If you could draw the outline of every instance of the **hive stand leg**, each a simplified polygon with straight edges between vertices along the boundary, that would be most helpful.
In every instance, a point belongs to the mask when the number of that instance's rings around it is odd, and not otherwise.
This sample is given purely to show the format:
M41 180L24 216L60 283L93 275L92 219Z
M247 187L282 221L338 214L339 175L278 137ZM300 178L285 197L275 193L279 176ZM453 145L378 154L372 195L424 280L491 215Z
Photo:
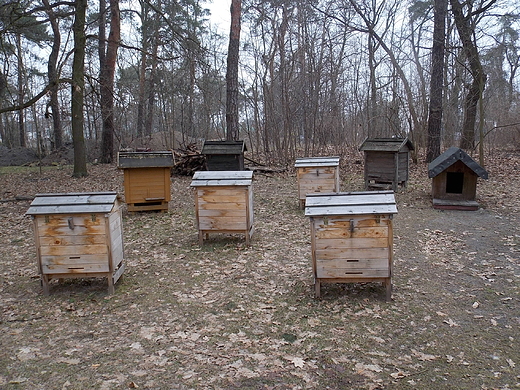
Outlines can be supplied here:
M389 279L384 282L383 283L383 284L386 288L386 302L391 302L392 300L392 284L390 279Z
M115 292L114 282L112 274L107 276L108 286L108 293L109 295L113 295Z
M299 202L299 207L300 209L304 209L305 207L305 199L300 199Z
M249 246L250 242L250 236L248 231L246 230L245 232L246 246Z
M42 275L41 278L42 286L43 290L43 294L46 296L48 296L50 294L49 289L49 279L47 275Z
M198 237L200 247L201 246L203 245L204 235L202 230L199 230Z
M315 282L315 297L318 298L320 297L321 293L321 285L320 281L316 279Z

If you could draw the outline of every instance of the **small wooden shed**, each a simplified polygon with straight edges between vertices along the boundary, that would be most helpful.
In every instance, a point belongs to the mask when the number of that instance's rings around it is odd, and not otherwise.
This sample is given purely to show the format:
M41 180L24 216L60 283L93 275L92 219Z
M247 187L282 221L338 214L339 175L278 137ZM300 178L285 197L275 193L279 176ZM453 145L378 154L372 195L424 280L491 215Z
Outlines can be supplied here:
M364 152L364 171L365 189L391 189L396 192L399 186L406 187L409 176L409 153L415 149L412 143L408 138L368 138L360 145L359 150Z
M49 281L54 278L106 277L108 281L108 290L110 294L114 293L114 286L124 271L124 255L121 206L116 192L94 192L92 193L78 193L38 194L31 204L26 214L32 216L34 229L38 267L41 278L44 294L49 295Z
M203 146L202 153L206 158L206 166L208 171L243 171L245 166L244 161L244 154L247 149L244 141L205 141Z
M340 157L334 156L332 157L311 157L297 158L295 164L298 186L299 205L302 210L305 205L306 195L310 193L333 192L339 192L340 188L339 169Z
M168 203L171 199L170 180L171 169L174 164L174 157L172 151L130 152L120 151L118 154L118 168L123 169L124 175L125 200L128 206L128 211L168 210Z
M306 203L305 215L310 217L311 229L311 253L316 297L320 296L321 283L344 283L381 282L386 288L386 300L390 302L392 289L393 237L393 227L392 223L393 215L397 213L397 209L393 191L369 191L365 192L333 193L329 194L308 194Z
M199 171L194 174L191 186L195 188L196 221L200 245L203 244L204 235L208 238L209 233L244 233L247 246L254 231L253 190L252 185L253 171Z
M433 208L440 209L477 210L479 206L476 200L476 189L478 176L484 179L488 179L488 172L477 163L461 149L456 147L451 147L430 163L428 167L428 176L432 179L432 186Z

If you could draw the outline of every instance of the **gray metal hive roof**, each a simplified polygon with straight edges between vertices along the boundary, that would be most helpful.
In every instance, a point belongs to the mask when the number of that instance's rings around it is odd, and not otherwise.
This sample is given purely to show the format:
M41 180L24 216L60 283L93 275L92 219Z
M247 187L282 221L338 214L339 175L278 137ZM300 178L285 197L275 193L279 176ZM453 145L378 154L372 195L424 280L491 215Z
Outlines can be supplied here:
M306 200L305 215L311 217L316 216L339 215L389 214L396 214L397 210L395 198L393 191L365 191L363 192L327 193L321 194L315 193L307 195Z
M92 213L107 213L112 211L117 198L117 192L95 192L91 193L75 193L37 194L25 215L71 214L82 213L94 214Z
M435 177L449 167L458 161L462 162L476 174L480 177L484 179L488 179L488 172L477 163L467 154L461 149L456 147L455 147L451 147L440 155L429 164L428 169L428 174L429 178Z
M331 166L335 167L339 165L340 157L336 156L331 157L311 157L297 158L295 161L295 168L306 167L327 167Z
M252 183L253 175L253 171L196 171L190 186L193 187L216 186L250 186Z
M372 139L366 138L359 148L360 151L370 151L393 152L397 152L409 150L414 150L414 147L411 141L407 138L374 138Z

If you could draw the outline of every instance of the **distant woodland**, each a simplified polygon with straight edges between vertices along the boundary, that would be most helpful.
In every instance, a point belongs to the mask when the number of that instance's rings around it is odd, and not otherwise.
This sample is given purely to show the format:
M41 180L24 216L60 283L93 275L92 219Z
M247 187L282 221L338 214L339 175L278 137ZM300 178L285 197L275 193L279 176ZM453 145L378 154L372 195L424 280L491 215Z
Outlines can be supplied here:
M218 29L204 2L199 0L64 0L1 0L0 11L0 146L33 148L44 154L66 147L74 147L76 176L86 175L87 150L94 151L100 162L112 163L118 150L125 148L181 148L210 139L244 139L253 157L269 163L286 162L298 156L341 152L342 148L357 146L367 137L407 137L432 160L446 147L455 146L483 154L488 147L520 146L520 4L515 0L431 0L427 1L307 0L232 0L230 26Z

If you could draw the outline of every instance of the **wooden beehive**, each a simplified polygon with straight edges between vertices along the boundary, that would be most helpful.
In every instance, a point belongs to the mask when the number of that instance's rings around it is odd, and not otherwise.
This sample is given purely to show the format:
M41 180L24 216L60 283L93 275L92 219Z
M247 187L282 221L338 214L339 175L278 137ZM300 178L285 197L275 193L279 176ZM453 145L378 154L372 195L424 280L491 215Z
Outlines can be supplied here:
M399 186L406 187L409 176L409 152L415 149L409 138L377 138L371 139L367 138L358 149L364 152L364 169L365 189L391 189L396 192Z
M430 163L428 174L432 181L432 187L433 207L439 209L477 210L479 206L476 200L476 190L478 177L488 179L488 172L477 163L461 149L456 147L451 147Z
M311 227L311 249L316 298L320 296L321 283L382 282L386 289L386 300L391 301L393 248L393 234L392 219L397 210L393 191L371 191L369 192L335 193L327 194L309 194L306 202L305 215L310 217Z
M244 171L244 154L247 149L244 141L205 141L203 146L202 153L205 157L207 170L212 171Z
M129 211L168 210L168 203L171 199L170 180L171 169L174 164L173 151L133 152L126 152L122 151L118 153L118 168L123 169L124 175L125 203L126 201Z
M196 221L199 234L199 242L202 246L204 235L208 238L208 233L244 233L247 246L254 231L253 223L254 219L253 206L252 171L200 171L195 173L191 185L195 190Z
M108 290L110 294L114 293L114 285L123 273L124 269L124 256L121 209L116 192L93 192L95 193L38 194L31 204L26 214L32 216L34 229L38 267L42 282L44 295L49 295L49 281L54 278L106 277L108 281Z
M340 157L307 157L296 159L295 165L298 185L299 203L300 209L303 209L305 205L306 195L312 193L320 193L339 192L340 188L339 175L339 165Z

